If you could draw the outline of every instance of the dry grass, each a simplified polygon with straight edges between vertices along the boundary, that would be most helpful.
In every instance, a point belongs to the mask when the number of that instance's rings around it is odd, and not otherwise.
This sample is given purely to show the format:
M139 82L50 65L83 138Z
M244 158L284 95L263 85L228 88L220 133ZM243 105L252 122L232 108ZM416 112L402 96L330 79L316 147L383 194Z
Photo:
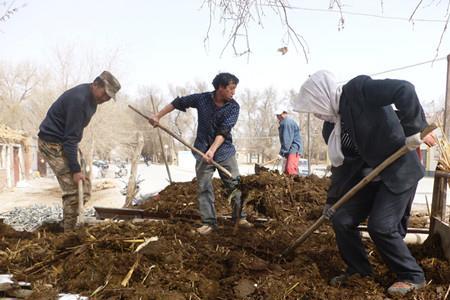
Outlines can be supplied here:
M437 139L437 143L439 148L440 153L440 157L439 159L437 168L440 170L450 172L450 145L447 139L445 134L443 134L442 137ZM441 130L443 132L442 127Z

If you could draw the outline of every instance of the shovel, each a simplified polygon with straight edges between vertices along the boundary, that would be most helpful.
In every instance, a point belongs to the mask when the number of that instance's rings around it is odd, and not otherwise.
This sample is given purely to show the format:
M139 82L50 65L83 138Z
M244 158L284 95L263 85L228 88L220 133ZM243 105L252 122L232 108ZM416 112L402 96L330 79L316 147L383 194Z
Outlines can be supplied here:
M260 173L261 170L263 166L268 165L272 163L278 162L281 159L277 157L277 158L270 160L261 164L255 164L254 170L256 175L257 174Z
M83 180L79 180L78 183L78 218L77 222L78 224L82 224L84 221L84 201L83 184Z
M376 177L387 167L399 158L404 155L410 151L405 144L404 145L374 169L356 185L340 198L330 209L335 211L350 199L354 195L364 187ZM286 257L293 253L294 250L301 244L318 228L328 219L323 215L296 240L292 244L292 245L284 250L281 255L282 257ZM438 127L433 123L424 129L421 133L421 139L422 139Z
M190 149L198 154L203 157L205 157L205 154L196 148L187 143L187 142L164 126L159 123L155 125L155 126L166 132L168 134L177 140ZM229 177L229 178L238 180L239 179L233 177L231 173L226 169L215 161L211 161L212 164L219 170ZM150 121L151 119L129 104L128 107L134 111L141 116ZM235 227L234 231L236 231L238 227L239 217L241 213L243 204L241 200L241 204L238 210L238 214L239 212L238 218L236 218ZM238 192L236 188L231 194L232 197L234 193Z

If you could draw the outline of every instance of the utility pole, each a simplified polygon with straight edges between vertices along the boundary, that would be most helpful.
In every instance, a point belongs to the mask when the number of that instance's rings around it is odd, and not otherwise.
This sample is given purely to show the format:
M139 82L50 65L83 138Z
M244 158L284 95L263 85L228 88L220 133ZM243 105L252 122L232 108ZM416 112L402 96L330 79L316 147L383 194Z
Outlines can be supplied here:
M448 141L449 140L450 140L449 132L450 126L450 117L449 119L448 115L450 112L450 53L447 57L447 73L446 90L446 94L444 112L444 125L443 123L444 129L444 133Z

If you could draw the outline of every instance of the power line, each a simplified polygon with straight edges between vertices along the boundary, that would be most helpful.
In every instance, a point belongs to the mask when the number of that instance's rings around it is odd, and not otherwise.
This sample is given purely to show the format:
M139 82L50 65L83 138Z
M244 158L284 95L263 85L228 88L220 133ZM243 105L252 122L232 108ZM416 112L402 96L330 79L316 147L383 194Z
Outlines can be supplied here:
M444 57L440 57L435 59L430 60L409 65L404 66L386 70L384 71L379 72L370 74L367 75L369 76L376 76L384 74L393 72L407 69L430 63L433 63L439 61L445 60L447 58L445 55ZM338 84L342 84L347 82L348 80L344 81L339 81Z
M429 19L413 18L411 21L410 19L405 17L389 16L365 13L346 11L343 10L341 11L333 9L327 9L311 8L291 6L286 6L286 8L294 10L312 11L317 12L321 12L342 14L362 16L370 17L375 18L391 20L395 20L411 22L423 22L442 23L446 23L447 21L448 20Z
M410 65L395 68L380 72L371 74L368 76L375 76L383 74L392 72L406 69L411 68L422 65L430 63L433 63L437 61L441 61L447 58L446 56L444 57L442 57L430 60L423 62L417 63Z

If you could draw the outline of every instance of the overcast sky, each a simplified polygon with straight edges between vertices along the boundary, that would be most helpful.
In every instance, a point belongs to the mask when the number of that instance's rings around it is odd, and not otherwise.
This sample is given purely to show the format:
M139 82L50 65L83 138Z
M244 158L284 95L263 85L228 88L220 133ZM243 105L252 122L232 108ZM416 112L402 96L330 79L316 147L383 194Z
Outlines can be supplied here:
M262 27L252 23L250 29L250 45L252 52L250 57L235 57L231 48L219 56L227 38L222 35L223 26L214 21L207 50L203 41L208 27L209 13L207 9L201 9L202 0L136 0L132 1L104 0L34 0L22 1L16 0L16 5L28 4L0 26L0 58L12 62L29 61L49 66L54 62L55 48L74 47L81 53L88 51L96 56L107 56L114 51L119 51L113 71L121 82L126 93L136 94L140 85L157 86L164 90L168 84L180 85L197 80L209 83L217 72L224 71L236 74L241 80L239 88L261 89L272 86L279 90L298 89L310 73L320 69L328 69L334 72L340 80L344 81L360 74L372 74L433 59L445 23L428 21L446 19L447 1L423 1L414 18L428 20L411 22L385 17L398 17L408 19L419 1L373 0L343 1L345 25L343 30L338 30L339 14L326 11L329 0L294 0L290 2L294 8L288 11L291 24L304 38L309 45L309 64L305 60L303 53L294 51L292 43L286 55L282 55L276 50L284 44L279 18L266 8ZM422 102L442 101L444 96L447 64L445 59L434 63L376 76L378 78L397 78L410 80L416 87ZM443 57L450 53L450 36L448 31L443 40L438 57ZM383 18L350 14L346 12L352 12L384 16ZM321 9L325 11L304 10L304 8Z

